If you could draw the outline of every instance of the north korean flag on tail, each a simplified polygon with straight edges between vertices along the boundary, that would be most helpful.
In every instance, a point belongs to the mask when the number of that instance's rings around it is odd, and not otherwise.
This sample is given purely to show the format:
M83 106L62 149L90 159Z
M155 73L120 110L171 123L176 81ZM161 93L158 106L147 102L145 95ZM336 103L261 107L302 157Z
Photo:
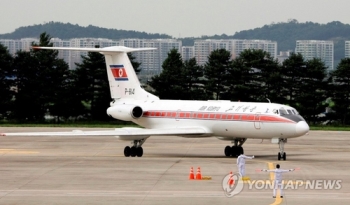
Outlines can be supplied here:
M111 70L114 77L116 81L128 81L128 77L124 67L123 65L110 65Z

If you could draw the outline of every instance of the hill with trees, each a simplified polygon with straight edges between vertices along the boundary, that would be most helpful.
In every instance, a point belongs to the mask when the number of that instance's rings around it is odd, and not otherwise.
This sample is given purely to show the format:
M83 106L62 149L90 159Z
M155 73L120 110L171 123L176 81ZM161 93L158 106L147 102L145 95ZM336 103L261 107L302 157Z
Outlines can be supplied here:
M147 39L158 38L171 38L171 36L164 34L151 34L143 32L133 31L120 30L116 29L108 29L90 25L86 27L80 26L76 24L75 25L68 23L52 22L47 23L35 25L22 27L18 28L14 32L6 34L0 34L0 39L16 39L27 38L31 37L36 38L43 32L49 33L53 37L62 39L81 38L106 38L110 39L133 38L143 38Z

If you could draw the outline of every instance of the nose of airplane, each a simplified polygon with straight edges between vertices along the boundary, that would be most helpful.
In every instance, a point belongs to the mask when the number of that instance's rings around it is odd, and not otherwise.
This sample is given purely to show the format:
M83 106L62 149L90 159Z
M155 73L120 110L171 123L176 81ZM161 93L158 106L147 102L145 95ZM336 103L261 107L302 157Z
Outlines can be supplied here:
M296 126L296 133L301 136L307 133L308 131L309 133L309 128L308 124L304 121L299 121Z

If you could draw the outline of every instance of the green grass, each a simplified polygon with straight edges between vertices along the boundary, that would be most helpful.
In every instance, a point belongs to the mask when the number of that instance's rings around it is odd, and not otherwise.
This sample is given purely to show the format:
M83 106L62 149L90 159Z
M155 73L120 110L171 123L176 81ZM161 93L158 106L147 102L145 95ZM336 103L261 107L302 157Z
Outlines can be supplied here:
M350 131L350 127L348 126L310 126L310 130L316 130L331 131Z

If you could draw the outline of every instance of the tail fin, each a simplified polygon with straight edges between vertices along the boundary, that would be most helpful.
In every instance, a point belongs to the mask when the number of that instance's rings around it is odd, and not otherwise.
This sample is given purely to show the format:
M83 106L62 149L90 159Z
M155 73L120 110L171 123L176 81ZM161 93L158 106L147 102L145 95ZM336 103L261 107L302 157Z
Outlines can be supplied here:
M114 99L118 99L125 98L141 100L158 100L159 98L150 93L149 93L142 88L137 76L127 55L128 52L152 50L156 48L130 48L122 46L112 46L114 47L96 48L83 48L61 47L33 47L33 49L65 50L83 51L94 52L99 52L105 56L108 79L110 87L111 97Z

